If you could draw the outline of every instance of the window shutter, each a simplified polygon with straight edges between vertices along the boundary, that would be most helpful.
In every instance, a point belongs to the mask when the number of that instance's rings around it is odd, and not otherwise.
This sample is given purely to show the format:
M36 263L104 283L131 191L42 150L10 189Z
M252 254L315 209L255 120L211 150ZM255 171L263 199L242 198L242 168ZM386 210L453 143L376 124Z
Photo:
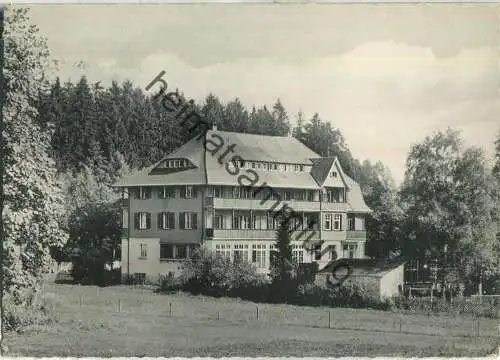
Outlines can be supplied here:
M130 190L132 194L131 194L134 199L139 199L139 188L131 188Z
M136 212L135 214L134 212L134 227L136 230L139 229L140 214Z
M151 227L151 213L146 213L146 229L150 229Z
M197 213L192 213L192 229L197 229Z
M164 224L162 223L163 217L163 213L161 212L157 214L157 225L158 229L162 229L164 228Z
M185 214L184 212L180 212L179 215L179 228L181 229L185 229Z
M175 229L175 214L173 213L168 213L167 217L169 218L169 226L171 229Z

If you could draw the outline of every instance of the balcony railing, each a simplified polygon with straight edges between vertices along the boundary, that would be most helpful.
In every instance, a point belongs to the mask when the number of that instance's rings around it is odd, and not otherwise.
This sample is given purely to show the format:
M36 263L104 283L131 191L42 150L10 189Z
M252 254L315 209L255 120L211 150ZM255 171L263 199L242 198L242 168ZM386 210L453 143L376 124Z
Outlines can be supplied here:
M254 239L258 240L263 239L275 239L276 237L277 230L264 230L246 229L242 230L234 229L213 229L213 239ZM291 235L291 241L305 241L306 239L313 240L319 239L319 231L303 230L296 230Z
M366 238L366 231L362 230L349 230L345 233L347 234L346 237L348 239L356 239L365 240Z
M276 211L282 208L285 203L296 211L298 212L303 211L320 211L320 202L314 202L294 200L274 200L270 199L265 201L261 199L247 199L225 198L214 198L213 201L214 208L219 209L250 209L255 210Z

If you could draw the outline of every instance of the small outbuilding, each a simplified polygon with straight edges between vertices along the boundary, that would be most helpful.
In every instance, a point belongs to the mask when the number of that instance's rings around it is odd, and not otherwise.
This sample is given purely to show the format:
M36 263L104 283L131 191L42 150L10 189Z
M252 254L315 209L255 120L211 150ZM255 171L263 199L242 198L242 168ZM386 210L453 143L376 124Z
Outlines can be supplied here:
M344 285L355 284L365 289L370 295L379 297L381 299L393 297L402 293L404 281L404 267L405 263L401 260L383 261L368 259L347 259L343 258L329 263L316 274L315 279L315 284L322 287L327 287L337 283L342 280Z

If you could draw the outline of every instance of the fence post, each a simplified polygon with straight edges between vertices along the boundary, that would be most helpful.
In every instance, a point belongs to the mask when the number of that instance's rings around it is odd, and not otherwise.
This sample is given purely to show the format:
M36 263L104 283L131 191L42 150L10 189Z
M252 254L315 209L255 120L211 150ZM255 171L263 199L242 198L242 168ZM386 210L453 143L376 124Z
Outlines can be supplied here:
M118 302L118 312L122 311L121 310L121 302L119 297Z
M80 293L79 298L79 305L82 306L82 296Z
M172 317L172 303L169 303L169 317Z
M401 334L402 330L402 318L400 318L399 321L399 331Z
M331 311L328 311L328 316L329 314L328 321L328 328L331 328Z
M220 313L218 310L217 315L217 320L220 320Z
M259 309L257 305L256 308L256 319L259 320Z
M480 335L480 320L481 319L477 318L477 337L481 336Z

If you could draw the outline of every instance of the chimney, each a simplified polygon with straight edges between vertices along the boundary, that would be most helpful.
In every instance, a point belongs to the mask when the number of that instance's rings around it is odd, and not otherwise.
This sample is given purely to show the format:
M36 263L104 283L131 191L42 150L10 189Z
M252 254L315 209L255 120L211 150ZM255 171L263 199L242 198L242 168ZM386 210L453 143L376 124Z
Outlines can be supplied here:
M217 131L217 124L214 122L212 125L212 130Z

